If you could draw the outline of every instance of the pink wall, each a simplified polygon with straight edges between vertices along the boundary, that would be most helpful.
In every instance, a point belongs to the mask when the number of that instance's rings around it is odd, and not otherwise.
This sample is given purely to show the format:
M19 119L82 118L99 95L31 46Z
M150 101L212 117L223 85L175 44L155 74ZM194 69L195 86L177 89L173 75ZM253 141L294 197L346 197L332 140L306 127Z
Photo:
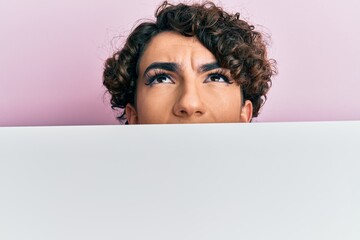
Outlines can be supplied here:
M103 100L104 89L101 83L103 62L113 51L112 38L118 34L126 36L136 21L141 18L153 18L154 11L161 1L156 0L136 0L125 3L119 0L91 1L79 0L75 1L65 0L59 2L35 0L0 1L0 126L37 125L117 124L107 100ZM358 95L360 87L359 46L360 28L359 1L355 0L333 1L329 0L303 1L267 0L222 0L224 9L238 11L251 22L265 26L261 28L272 35L270 55L278 61L279 75L273 80L273 87L258 122L275 121L356 120L360 120L360 101Z

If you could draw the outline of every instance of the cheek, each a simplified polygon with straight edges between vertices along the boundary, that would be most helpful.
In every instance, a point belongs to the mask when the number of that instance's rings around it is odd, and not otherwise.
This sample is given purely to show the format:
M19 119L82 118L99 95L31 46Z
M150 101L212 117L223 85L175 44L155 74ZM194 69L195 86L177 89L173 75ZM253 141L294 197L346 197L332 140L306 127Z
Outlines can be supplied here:
M224 91L214 92L213 93L208 95L208 106L211 111L217 115L219 115L224 119L236 119L239 117L241 109L241 99L240 90L237 88L232 88Z
M136 102L137 108L138 118L140 123L161 123L165 120L167 115L171 112L172 101L171 97L164 94L161 94L153 89L139 89L137 96L137 104Z

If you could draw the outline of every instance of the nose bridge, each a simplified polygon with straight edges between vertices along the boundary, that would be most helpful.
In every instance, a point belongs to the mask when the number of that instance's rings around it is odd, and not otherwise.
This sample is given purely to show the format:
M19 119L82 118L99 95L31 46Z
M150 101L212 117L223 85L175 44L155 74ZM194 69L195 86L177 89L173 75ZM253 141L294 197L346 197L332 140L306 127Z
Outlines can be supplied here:
M195 81L188 81L184 83L183 86L181 97L187 104L192 105L198 105L201 100L200 93Z
M205 108L201 95L201 87L194 76L188 76L187 78L182 81L181 87L177 101L174 106L175 114L178 115L184 116L201 115L205 112Z

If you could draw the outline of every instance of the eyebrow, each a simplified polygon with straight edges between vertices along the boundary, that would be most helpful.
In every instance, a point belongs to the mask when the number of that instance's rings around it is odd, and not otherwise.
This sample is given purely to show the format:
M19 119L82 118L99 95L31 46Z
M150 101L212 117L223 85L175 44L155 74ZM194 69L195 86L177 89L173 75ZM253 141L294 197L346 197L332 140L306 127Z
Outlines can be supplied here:
M178 72L180 68L180 65L176 63L172 62L154 62L147 67L144 73L144 78L150 70L155 69L162 69L168 71L174 72ZM214 69L220 68L220 66L217 61L212 63L209 63L201 65L198 69L198 72L202 73L213 70Z
M200 72L205 72L210 71L214 69L220 68L220 64L219 66L218 62L215 62L211 63L205 64L201 66L200 67Z
M146 75L150 70L155 69L161 69L169 71L176 72L178 71L180 67L179 64L171 62L155 62L151 64L145 69L144 76L146 76Z

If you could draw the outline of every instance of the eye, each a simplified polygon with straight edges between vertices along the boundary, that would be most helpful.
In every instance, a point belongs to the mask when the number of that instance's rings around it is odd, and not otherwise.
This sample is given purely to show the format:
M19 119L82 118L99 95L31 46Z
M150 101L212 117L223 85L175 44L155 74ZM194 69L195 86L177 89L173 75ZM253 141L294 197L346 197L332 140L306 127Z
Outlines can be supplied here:
M222 74L218 73L212 73L214 74L209 74L207 78L205 79L204 83L216 82L225 83L231 84L232 83L229 79L229 78Z
M161 74L156 74L153 76L148 76L145 85L149 85L162 84L170 84L174 83L170 76L169 75L164 73L159 73Z

